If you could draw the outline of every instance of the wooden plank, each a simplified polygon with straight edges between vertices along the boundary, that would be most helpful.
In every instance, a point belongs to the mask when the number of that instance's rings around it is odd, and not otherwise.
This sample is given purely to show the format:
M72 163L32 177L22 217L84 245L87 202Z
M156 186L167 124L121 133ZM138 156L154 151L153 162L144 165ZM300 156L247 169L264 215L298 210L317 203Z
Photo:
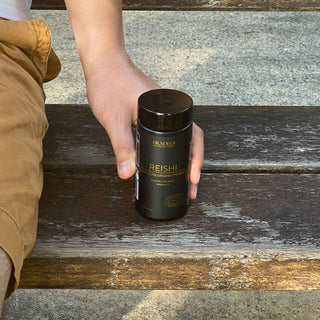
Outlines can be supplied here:
M308 11L320 10L320 0L267 0L269 1L261 0L222 0L218 1L206 0L165 0L167 1L159 0L145 0L141 1L135 0L123 0L123 8L126 10L253 10L274 11L285 10L289 11L293 10ZM66 8L63 0L34 0L32 7L34 9L47 9L62 10Z
M93 258L89 259L83 258L58 258L54 259L42 258L27 259L22 271L20 288L62 288L87 289L95 288L104 289L192 289L227 290L310 290L320 290L320 259L305 260L301 259L272 259L250 258L245 256L228 258L218 257L194 257L152 258L119 257Z
M45 173L43 196L40 202L40 210L38 236L39 237L34 255L62 255L65 249L68 257L71 253L91 256L96 249L99 254L101 248L107 252L120 251L128 252L156 250L156 252L178 250L179 252L204 251L209 249L244 250L258 249L265 250L309 250L320 247L320 221L319 206L320 174L211 174L207 173L202 175L197 200L192 202L187 215L182 219L160 222L145 219L136 212L134 206L134 180L120 181L114 171L107 168L99 170L54 171Z
M196 106L194 113L194 119L203 129L205 133L205 160L203 170L207 172L281 172L320 173L320 107L243 107L209 106ZM71 105L47 105L46 110L50 127L44 142L44 168L65 167L74 167L103 166L113 164L115 161L110 143L104 130L98 123L87 106Z
M233 172L319 172L320 147L318 143L320 136L320 107L211 107L207 106L195 113L195 118L203 127L205 134L205 163L204 170Z
M79 166L101 165L112 164L115 160L110 142L105 131L95 118L88 106L82 105L46 105L46 112L49 123L49 129L43 143L44 145L44 157L43 161L44 167Z
M197 289L264 290L320 290L320 232L319 197L320 175L270 174L203 174L198 199L191 204L188 213L184 218L172 221L156 222L141 217L134 209L133 200L134 189L132 180L120 181L112 169L108 168L103 170L75 171L56 170L45 174L45 183L40 208L38 238L35 248L25 264L22 275L21 287L44 288L106 288L129 289Z

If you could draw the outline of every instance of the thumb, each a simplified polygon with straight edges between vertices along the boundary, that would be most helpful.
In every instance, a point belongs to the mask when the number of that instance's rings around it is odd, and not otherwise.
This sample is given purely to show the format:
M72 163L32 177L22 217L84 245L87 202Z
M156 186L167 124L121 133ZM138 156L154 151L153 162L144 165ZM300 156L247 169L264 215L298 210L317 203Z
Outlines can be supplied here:
M127 122L114 123L110 124L107 130L113 149L116 158L118 175L122 179L127 179L131 177L136 171L135 157L136 156L135 147L131 126L131 121Z

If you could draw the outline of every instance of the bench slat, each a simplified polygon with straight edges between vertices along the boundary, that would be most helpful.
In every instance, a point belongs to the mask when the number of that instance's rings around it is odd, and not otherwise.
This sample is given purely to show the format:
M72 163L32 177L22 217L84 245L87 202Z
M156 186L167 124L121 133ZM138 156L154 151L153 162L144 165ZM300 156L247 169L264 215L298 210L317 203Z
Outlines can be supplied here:
M148 257L120 256L116 258L112 256L102 258L94 257L90 259L79 258L58 258L54 259L42 258L26 259L19 288L93 289L199 289L222 290L297 290L303 291L320 290L319 258L309 259L293 259L284 254L267 257L253 257L246 255L235 255L227 257L219 254L203 257L189 255L185 256L165 257Z
M100 288L161 289L169 288L224 289L295 290L320 289L320 226L319 203L320 175L286 174L203 174L198 199L191 204L188 214L182 219L164 222L156 222L143 218L135 211L133 202L134 184L132 180L120 181L111 167L105 169L87 170L58 170L46 172L43 196L40 203L38 238L35 248L26 262L23 273L21 287L83 288L96 287Z
M204 171L209 172L281 172L285 173L300 172L320 173L320 107L237 107L215 106L195 106L194 119L203 129L205 133L205 156ZM87 106L71 105L47 105L46 110L50 127L44 142L44 168L105 166L115 162L111 146L105 131L98 123Z
M267 1L263 0L223 0L219 1L203 0L145 0L141 1L133 0L124 0L123 7L126 10L296 10L305 11L320 10L320 0L271 0ZM58 10L65 9L64 0L34 0L32 8L35 9L51 9Z
M134 180L121 181L113 170L85 170L45 172L44 192L40 202L39 245L45 248L52 243L53 247L71 249L76 246L80 251L83 244L98 250L101 245L108 250L121 249L126 250L145 249L150 246L157 250L176 249L181 251L204 250L213 246L220 247L225 244L227 249L235 249L239 247L250 250L253 244L255 248L270 249L276 248L295 249L305 247L320 246L320 224L319 205L320 175L272 174L202 174L202 180L199 189L199 197L190 207L188 217L176 221L156 222L141 217L134 209Z

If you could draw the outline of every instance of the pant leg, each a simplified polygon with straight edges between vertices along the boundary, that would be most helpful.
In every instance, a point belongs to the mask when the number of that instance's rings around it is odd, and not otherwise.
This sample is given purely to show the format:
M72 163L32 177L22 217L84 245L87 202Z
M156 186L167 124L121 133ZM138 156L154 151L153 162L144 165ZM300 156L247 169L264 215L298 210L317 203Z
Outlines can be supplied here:
M38 202L42 192L43 178L41 163L42 159L42 141L48 126L44 106L45 97L42 86L43 82L53 78L60 72L60 62L51 49L51 37L49 29L42 20L18 21L0 20L0 245L12 260L13 270L8 289L7 297L18 287L23 261L30 252L36 239L38 208Z

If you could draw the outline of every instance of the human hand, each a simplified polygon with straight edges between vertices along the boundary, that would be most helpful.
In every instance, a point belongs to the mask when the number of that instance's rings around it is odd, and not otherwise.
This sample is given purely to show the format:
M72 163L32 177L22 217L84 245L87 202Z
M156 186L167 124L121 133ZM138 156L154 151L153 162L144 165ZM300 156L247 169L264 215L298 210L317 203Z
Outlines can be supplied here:
M109 135L116 158L118 174L120 178L126 179L132 176L135 172L135 145L132 133L132 126L136 125L137 117L137 101L139 96L146 91L159 88L159 86L133 65L128 55L119 55L110 56L102 63L97 64L95 69L86 74L87 94L90 106L96 118L105 129Z
M134 66L127 54L123 55L118 55L110 56L101 63L95 63L86 73L87 96L92 110L97 119L107 132L112 144L116 159L119 178L126 179L132 176L136 172L135 156L136 156L134 140L132 134L132 126L135 126L137 121L137 105L138 97L143 93L150 90L159 88L159 86L138 69ZM193 124L193 132L191 158L190 183L189 193L190 199L195 199L197 192L197 186L199 182L201 169L203 162L203 131L195 124Z

